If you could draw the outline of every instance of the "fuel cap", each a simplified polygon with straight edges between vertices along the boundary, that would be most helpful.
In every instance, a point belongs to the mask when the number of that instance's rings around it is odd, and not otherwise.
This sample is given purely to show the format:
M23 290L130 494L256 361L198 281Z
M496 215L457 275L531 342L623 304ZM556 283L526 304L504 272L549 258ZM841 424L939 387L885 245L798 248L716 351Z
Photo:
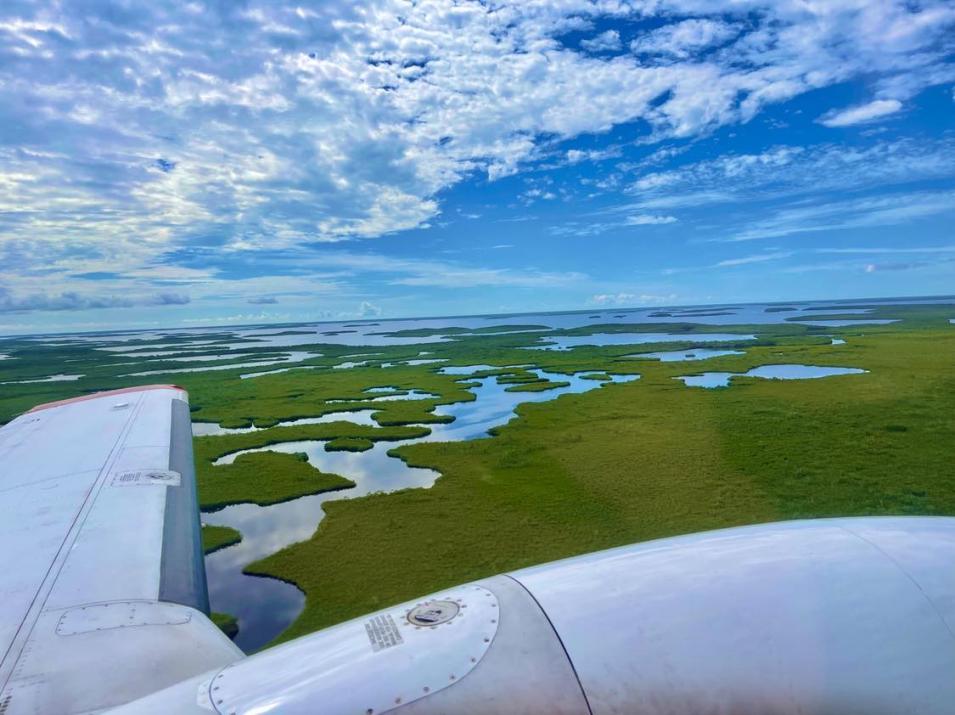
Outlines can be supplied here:
M447 622L454 618L460 611L459 603L449 600L434 600L419 605L409 611L407 618L410 623L417 626L436 626Z

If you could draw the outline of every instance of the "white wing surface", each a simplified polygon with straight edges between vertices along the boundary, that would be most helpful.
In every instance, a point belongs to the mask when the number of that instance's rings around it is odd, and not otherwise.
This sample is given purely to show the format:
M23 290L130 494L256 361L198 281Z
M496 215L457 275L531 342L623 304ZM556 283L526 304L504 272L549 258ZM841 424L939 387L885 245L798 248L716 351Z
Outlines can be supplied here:
M84 713L106 709L241 657L241 652L205 617L208 607L196 496L187 394L176 386L157 385L107 392L40 406L0 428L0 713Z

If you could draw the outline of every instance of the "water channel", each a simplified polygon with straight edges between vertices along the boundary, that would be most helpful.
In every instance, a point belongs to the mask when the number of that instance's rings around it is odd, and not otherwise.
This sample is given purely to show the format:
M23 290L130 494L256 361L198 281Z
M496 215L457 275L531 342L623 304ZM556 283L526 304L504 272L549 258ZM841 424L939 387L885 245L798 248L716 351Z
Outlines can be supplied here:
M612 383L636 380L638 375L617 375L603 382L582 378L582 374L568 375L532 370L539 378L570 384L542 392L510 392L493 377L471 378L466 376L483 367L447 368L450 374L461 374L477 398L473 401L436 407L435 414L454 416L453 423L430 425L431 433L425 437L397 442L377 442L366 452L326 452L323 439L276 444L250 451L304 452L310 463L320 470L345 476L357 484L351 489L308 496L267 507L250 504L234 505L216 512L203 514L203 523L233 527L242 533L242 542L206 556L206 568L212 609L234 615L240 624L236 644L249 653L271 641L296 618L304 606L304 596L295 586L270 578L250 576L241 572L246 565L310 537L323 517L323 502L412 487L427 488L441 475L432 470L410 467L387 452L398 445L422 441L457 441L487 437L489 429L508 423L521 403L550 401L564 394L585 392ZM364 409L355 413L343 412L291 421L283 424L302 424L347 420L373 425L372 410ZM194 426L196 436L251 431L256 427L228 430L202 422ZM393 391L383 386L377 400L420 398L428 393L389 394ZM216 464L231 463L242 451L223 456Z

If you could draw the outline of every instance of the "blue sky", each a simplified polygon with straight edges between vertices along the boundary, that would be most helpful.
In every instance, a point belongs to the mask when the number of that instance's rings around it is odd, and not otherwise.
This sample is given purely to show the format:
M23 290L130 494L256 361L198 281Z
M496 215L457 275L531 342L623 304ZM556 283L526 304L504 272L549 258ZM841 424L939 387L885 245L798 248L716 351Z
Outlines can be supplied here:
M201 325L796 299L951 294L955 282L955 3L926 0L641 0L286 2L7 0L0 6L0 332Z

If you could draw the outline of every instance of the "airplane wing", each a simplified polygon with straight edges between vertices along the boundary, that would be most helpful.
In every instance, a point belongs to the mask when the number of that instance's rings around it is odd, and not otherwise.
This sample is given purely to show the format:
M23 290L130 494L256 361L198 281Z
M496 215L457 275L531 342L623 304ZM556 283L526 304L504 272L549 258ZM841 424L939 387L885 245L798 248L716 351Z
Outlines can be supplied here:
M208 607L195 485L189 411L186 392L175 386L155 385L103 393L39 406L0 429L0 691L0 713L84 713L118 705L242 657L241 653L204 615Z

